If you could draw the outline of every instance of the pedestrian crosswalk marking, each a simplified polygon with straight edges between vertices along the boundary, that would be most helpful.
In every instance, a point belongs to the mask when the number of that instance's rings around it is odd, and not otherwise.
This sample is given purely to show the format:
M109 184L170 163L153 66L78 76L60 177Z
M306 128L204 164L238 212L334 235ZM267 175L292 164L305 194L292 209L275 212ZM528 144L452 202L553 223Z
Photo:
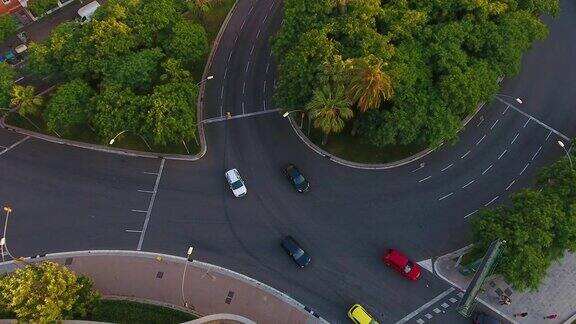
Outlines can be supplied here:
M437 308L433 309L434 313L438 314L439 312L440 314L441 310Z
M428 319L430 319L434 316L429 313L427 313L426 315L425 313L425 317Z
M418 323L416 324L422 324L426 322L420 318L419 319L418 318L416 322Z
M456 303L457 301L458 300L452 297L448 300L452 303Z
M444 308L448 308L449 306L450 305L446 303L442 303L441 306Z

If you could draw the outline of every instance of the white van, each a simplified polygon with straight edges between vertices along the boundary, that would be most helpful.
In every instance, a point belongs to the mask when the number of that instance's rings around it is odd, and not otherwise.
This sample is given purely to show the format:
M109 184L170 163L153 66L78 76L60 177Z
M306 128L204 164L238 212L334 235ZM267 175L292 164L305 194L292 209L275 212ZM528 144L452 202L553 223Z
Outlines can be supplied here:
M79 17L77 18L81 25L89 21L100 6L100 4L96 1L94 1L80 8L77 13Z

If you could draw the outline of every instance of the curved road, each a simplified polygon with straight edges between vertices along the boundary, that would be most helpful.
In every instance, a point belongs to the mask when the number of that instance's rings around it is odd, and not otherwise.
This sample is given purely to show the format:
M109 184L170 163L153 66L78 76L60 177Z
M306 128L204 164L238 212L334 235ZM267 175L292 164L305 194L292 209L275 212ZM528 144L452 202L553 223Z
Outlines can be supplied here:
M223 116L229 111L236 119L205 125L209 152L197 163L125 157L78 149L39 141L4 131L0 131L0 202L13 208L7 238L12 255L29 255L81 249L138 249L184 255L189 245L195 246L195 258L220 265L251 276L293 296L332 322L346 322L345 313L351 303L361 302L383 323L396 322L439 295L442 301L458 297L446 284L427 271L419 282L409 282L382 265L380 258L386 247L398 248L417 261L433 258L464 246L470 242L468 222L478 209L503 203L511 193L533 182L535 170L559 157L563 152L555 141L575 135L576 114L572 113L576 96L571 88L576 82L576 70L570 57L576 50L571 32L576 29L576 4L562 0L562 14L557 20L547 19L551 32L547 40L538 44L525 57L521 74L514 79L503 81L502 93L523 98L522 106L503 96L502 101L515 104L532 120L500 100L486 106L470 122L454 146L445 146L422 160L396 169L376 171L350 169L331 162L308 149L293 132L288 122L276 112L271 100L275 68L267 41L281 22L281 1L240 1L216 54L211 73L216 77L207 85L205 119ZM308 269L297 269L279 247L279 239L286 234L294 235L312 255L313 261ZM296 163L311 180L311 192L305 195L295 193L280 171L288 162ZM223 180L224 170L237 167L246 180L249 193L244 199L234 199ZM461 323L461 319L448 312L426 322ZM414 324L419 315L407 321Z

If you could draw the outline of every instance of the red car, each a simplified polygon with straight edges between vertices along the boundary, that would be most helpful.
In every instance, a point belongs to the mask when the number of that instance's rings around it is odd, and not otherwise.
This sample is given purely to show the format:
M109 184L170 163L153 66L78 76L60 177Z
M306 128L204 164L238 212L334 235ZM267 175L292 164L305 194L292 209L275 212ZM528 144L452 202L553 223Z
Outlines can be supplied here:
M383 257L383 261L389 266L393 268L400 273L405 277L411 280L416 280L420 278L421 272L421 268L399 252L393 249L389 249Z

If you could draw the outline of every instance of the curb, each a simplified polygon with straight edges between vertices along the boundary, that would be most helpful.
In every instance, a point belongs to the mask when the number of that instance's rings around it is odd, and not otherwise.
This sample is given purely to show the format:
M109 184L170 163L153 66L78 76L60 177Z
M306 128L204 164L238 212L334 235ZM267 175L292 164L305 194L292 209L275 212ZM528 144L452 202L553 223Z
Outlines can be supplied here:
M108 153L127 156L145 158L163 158L169 160L192 161L196 161L202 158L207 153L207 148L203 123L201 122L203 117L203 104L205 85L204 81L200 86L197 102L197 119L200 147L200 152L194 155L172 154L166 154L151 152L146 152L127 149L116 148L95 144L91 144L78 141L60 138L32 131L7 124L5 121L6 116L0 118L0 127L12 131L29 136L33 138L54 143ZM211 66L214 55L224 32L232 15L235 11L239 0L236 0L226 17L214 41L201 79L204 80ZM74 2L70 0L67 4Z
M299 302L290 296L253 278L226 268L208 263L195 260L187 261L187 258L159 253L141 251L123 250L82 250L84 251L61 252L33 256L20 259L23 261L43 261L47 260L78 257L94 255L95 256L125 256L145 258L156 260L167 260L177 263L184 263L188 262L193 266L206 270L208 272L212 271L241 281L275 296L284 302L298 309L315 317L321 323L329 323L313 310ZM17 266L19 261L11 260L0 264L1 265L15 264ZM178 305L170 305L171 308L180 309ZM125 298L122 296L117 296L114 298ZM165 306L162 302L157 302Z
M290 124L297 135L308 147L318 154L334 162L351 168L369 170L378 170L389 169L402 166L418 160L426 156L442 146L445 142L442 142L434 148L428 148L406 158L394 162L378 164L372 164L349 161L339 157L332 155L315 144L308 138L296 124L291 115L288 117ZM478 105L475 110L464 119L458 132L462 131L464 128L478 112L482 109L486 102L483 102ZM503 80L503 77L499 77L496 82L499 83Z
M438 268L436 265L439 260L446 258L463 254L462 252L469 250L474 244L469 245L464 247L460 249L450 253L444 255L437 258L436 259L433 264L434 274L452 286L455 287L464 292L467 287L461 287L436 270ZM517 324L518 322L508 316L484 300L477 296L476 299L478 301L486 307L494 312L509 322L513 324ZM576 317L576 313L574 316Z

